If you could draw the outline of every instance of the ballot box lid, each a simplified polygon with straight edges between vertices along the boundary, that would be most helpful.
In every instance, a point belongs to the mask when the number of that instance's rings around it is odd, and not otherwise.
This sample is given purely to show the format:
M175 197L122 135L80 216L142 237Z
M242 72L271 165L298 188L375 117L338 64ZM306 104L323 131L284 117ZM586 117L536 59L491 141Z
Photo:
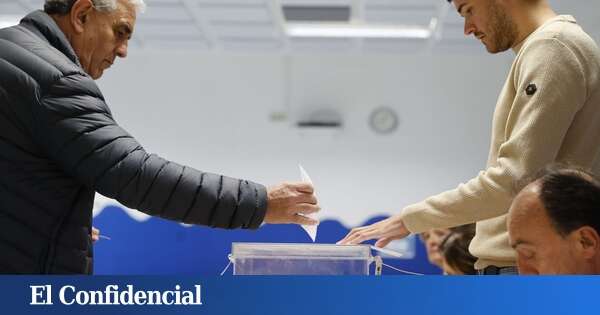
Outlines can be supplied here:
M370 245L347 245L325 244L280 243L232 243L232 259L241 258L257 258L261 257L266 258L270 257L275 258L308 258L331 259L372 259Z

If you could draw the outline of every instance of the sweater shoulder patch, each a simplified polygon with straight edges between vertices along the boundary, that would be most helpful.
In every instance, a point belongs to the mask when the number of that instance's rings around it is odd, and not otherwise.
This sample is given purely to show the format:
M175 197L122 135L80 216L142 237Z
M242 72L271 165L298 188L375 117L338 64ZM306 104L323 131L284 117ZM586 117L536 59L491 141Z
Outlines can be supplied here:
M537 87L535 83L531 83L526 87L525 91L528 96L533 96L537 91Z

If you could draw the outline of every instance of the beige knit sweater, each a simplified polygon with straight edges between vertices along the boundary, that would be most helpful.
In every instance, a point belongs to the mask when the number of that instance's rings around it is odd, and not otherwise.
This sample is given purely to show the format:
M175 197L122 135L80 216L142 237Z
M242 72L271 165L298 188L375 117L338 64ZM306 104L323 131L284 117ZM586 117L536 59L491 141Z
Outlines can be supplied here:
M475 268L480 269L490 265L501 266L515 266L515 255L509 244L506 223L506 215L514 195L513 186L515 181L536 172L546 165L555 161L569 162L600 172L600 51L592 39L579 27L572 16L558 16L548 21L529 36L515 49L516 57L497 103L493 119L491 145L486 169L476 177L454 189L429 198L422 202L409 206L403 210L402 216L406 226L412 233L419 233L434 228L442 228L477 222L476 235L470 246L470 252L478 258Z

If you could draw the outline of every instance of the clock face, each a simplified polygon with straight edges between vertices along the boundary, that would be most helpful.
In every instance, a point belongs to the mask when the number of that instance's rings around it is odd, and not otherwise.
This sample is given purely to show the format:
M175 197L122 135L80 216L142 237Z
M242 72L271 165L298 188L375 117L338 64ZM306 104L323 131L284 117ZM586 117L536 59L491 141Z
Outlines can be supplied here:
M381 107L376 109L371 113L369 121L371 127L375 132L383 134L387 134L391 133L397 129L398 125L398 117L396 113L393 109L386 107Z

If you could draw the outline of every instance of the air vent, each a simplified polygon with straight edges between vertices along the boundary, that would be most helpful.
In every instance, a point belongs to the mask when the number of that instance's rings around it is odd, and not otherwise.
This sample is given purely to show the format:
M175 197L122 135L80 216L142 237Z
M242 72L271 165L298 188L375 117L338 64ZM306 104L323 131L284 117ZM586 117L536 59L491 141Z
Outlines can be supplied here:
M335 109L324 108L304 112L299 120L296 124L298 128L316 128L323 129L334 128L334 129L343 127L343 120L341 114Z
M351 8L348 6L309 6L285 5L282 8L286 22L349 22L351 17Z

